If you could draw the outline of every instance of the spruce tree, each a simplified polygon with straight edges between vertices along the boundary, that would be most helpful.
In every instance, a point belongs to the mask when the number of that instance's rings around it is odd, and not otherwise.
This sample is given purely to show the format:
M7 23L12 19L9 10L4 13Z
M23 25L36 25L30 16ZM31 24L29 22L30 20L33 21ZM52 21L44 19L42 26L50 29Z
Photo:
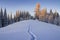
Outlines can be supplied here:
M0 18L0 27L3 27L3 21L4 23L3 18L3 11L1 7Z
M7 13L5 8L4 13L4 26L7 26L8 24Z
M14 14L14 22L16 22L16 16Z
M12 12L9 19L10 19L10 24L14 23L13 22L12 15Z
M8 26L10 24L9 13L8 15Z

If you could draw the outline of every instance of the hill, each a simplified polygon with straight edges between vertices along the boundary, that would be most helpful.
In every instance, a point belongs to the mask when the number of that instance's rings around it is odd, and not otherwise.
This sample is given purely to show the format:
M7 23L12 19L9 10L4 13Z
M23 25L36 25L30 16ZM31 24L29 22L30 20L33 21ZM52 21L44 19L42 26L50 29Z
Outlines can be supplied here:
M0 40L33 40L31 39L36 40L34 39L38 40L60 40L60 27L55 25L50 24L38 21L39 20L26 20L24 21L18 22L10 25L6 27L0 28ZM36 38L34 38L34 37L35 37Z

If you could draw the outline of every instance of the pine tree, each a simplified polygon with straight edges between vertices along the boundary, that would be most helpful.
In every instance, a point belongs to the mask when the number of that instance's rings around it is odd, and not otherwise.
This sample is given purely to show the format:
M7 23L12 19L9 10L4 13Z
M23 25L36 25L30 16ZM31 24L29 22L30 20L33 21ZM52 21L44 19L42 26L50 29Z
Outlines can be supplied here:
M57 17L55 17L54 22L55 25L57 25L57 20L58 22Z
M59 19L59 27L60 25L60 15L58 21Z
M49 15L48 22L53 24L53 16L51 15Z
M53 14L54 18L57 17L59 17L59 14L56 12Z
M14 16L14 23L15 21L15 14Z
M1 11L0 13L0 28L2 27L2 23L1 20L2 22L1 17Z
M20 11L18 9L18 21L20 21Z
M0 29L2 27L2 23L1 16L1 11L0 13Z
M10 24L9 21L10 21L9 17L9 13L8 16L8 26Z
M54 17L54 24L59 25L59 14L55 11L54 15L53 19Z
M12 24L13 23L12 14L11 12L10 18L9 16L10 22L8 23Z
M1 7L0 18L0 27L3 27L3 11Z
M45 19L45 22L48 23L49 15L47 12Z
M59 17L59 13L57 13L57 17Z
M48 17L48 22L53 24L53 19L54 21L53 17L53 13L51 8L49 18Z
M27 19L33 19L33 16L30 15L28 11L27 13Z
M52 9L50 9L50 15L53 15Z
M23 17L23 12L20 12L20 19L21 21L24 20Z
M4 26L7 26L8 24L7 13L5 8L4 13Z

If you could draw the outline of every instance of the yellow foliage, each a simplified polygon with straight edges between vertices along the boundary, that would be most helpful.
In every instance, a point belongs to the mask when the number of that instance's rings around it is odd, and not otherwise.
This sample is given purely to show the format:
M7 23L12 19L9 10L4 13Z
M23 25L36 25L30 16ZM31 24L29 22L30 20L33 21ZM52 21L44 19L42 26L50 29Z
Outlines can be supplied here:
M44 16L46 15L46 9L42 9L41 11L41 15Z
M40 4L38 2L36 5L36 9L39 9L40 8Z

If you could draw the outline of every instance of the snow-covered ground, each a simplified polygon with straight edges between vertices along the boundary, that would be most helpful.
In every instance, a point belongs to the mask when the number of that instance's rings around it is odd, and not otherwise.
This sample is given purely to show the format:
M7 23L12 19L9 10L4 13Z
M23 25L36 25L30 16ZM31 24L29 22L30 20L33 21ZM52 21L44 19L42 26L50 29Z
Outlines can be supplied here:
M18 22L10 25L6 27L0 28L0 40L32 40L33 39L34 40L34 36L36 40L60 40L60 26L58 26L46 23L38 21L39 20L26 20L24 21Z

